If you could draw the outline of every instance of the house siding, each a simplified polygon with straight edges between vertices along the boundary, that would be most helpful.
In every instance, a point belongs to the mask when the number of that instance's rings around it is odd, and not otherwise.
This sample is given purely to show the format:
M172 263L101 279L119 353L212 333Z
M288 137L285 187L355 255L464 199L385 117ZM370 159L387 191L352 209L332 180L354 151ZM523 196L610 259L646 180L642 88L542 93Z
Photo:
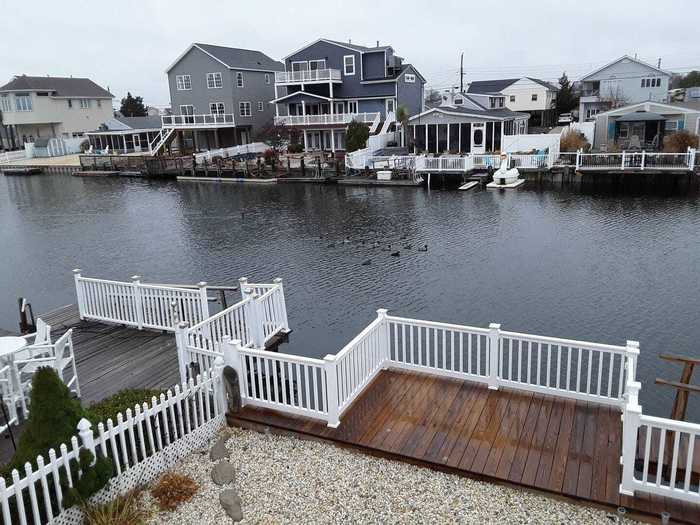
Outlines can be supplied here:
M411 67L406 69L400 76L397 81L397 107L404 106L410 116L420 113L423 109L424 91L424 83L414 68ZM405 73L416 75L415 83L405 83Z
M384 51L379 52L363 53L363 73L364 79L370 80L373 79L380 79L386 77L386 72L385 55Z

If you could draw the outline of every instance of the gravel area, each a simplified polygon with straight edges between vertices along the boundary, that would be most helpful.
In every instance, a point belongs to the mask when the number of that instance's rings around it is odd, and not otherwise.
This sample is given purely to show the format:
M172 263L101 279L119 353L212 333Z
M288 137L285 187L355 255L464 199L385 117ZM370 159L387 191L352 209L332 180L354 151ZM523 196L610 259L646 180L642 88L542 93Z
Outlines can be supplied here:
M404 463L387 460L336 447L330 444L238 429L225 429L231 436L227 443L230 452L229 461L237 468L235 485L242 500L243 523L495 523L592 524L631 523L603 510L569 503L519 489L470 479ZM221 489L211 481L210 472L213 466L205 450L183 460L176 470L194 478L200 486L199 492L189 501L173 512L154 512L149 524L187 524L232 523L219 504L218 495ZM151 496L145 495L145 504L152 504Z

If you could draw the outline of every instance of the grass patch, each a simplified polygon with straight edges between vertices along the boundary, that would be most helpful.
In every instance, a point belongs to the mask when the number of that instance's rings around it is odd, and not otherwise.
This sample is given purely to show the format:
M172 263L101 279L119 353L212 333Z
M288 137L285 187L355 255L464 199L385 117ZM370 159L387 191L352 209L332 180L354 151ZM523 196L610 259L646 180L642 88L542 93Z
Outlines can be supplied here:
M111 501L105 504L94 504L86 502L81 507L84 517L84 523L87 525L141 525L145 523L150 513L140 504L139 491L132 491L124 495L117 496Z

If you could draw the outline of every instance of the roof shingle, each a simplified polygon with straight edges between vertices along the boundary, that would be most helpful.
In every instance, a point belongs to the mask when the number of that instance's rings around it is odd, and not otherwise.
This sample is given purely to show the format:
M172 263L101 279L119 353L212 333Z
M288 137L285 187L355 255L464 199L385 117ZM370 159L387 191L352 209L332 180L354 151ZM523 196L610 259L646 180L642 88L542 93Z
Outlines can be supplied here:
M271 71L284 71L284 64L271 58L260 51L243 49L200 43L195 43L196 46L203 50L233 69L238 68L245 69Z
M0 87L0 91L48 91L53 92L54 96L65 97L82 97L105 98L113 98L113 95L108 91L104 89L88 78L37 76L20 75L13 78L10 82Z

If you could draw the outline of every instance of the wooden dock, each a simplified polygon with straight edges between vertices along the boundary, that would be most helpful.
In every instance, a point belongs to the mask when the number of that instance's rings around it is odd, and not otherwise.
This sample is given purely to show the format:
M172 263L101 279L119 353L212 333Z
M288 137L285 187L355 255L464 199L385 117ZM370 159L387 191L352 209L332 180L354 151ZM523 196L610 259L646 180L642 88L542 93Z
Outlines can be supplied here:
M614 408L586 402L506 389L490 390L483 384L409 372L385 370L381 372L342 418L340 426L334 430L322 422L246 405L237 415L228 415L229 424L259 430L264 428L324 440L366 452L466 476L511 484L614 509L622 505L630 511L658 518L662 511L669 512L673 520L700 525L700 506L667 498L645 495L631 498L618 493L621 475L620 458L622 431L619 411Z

